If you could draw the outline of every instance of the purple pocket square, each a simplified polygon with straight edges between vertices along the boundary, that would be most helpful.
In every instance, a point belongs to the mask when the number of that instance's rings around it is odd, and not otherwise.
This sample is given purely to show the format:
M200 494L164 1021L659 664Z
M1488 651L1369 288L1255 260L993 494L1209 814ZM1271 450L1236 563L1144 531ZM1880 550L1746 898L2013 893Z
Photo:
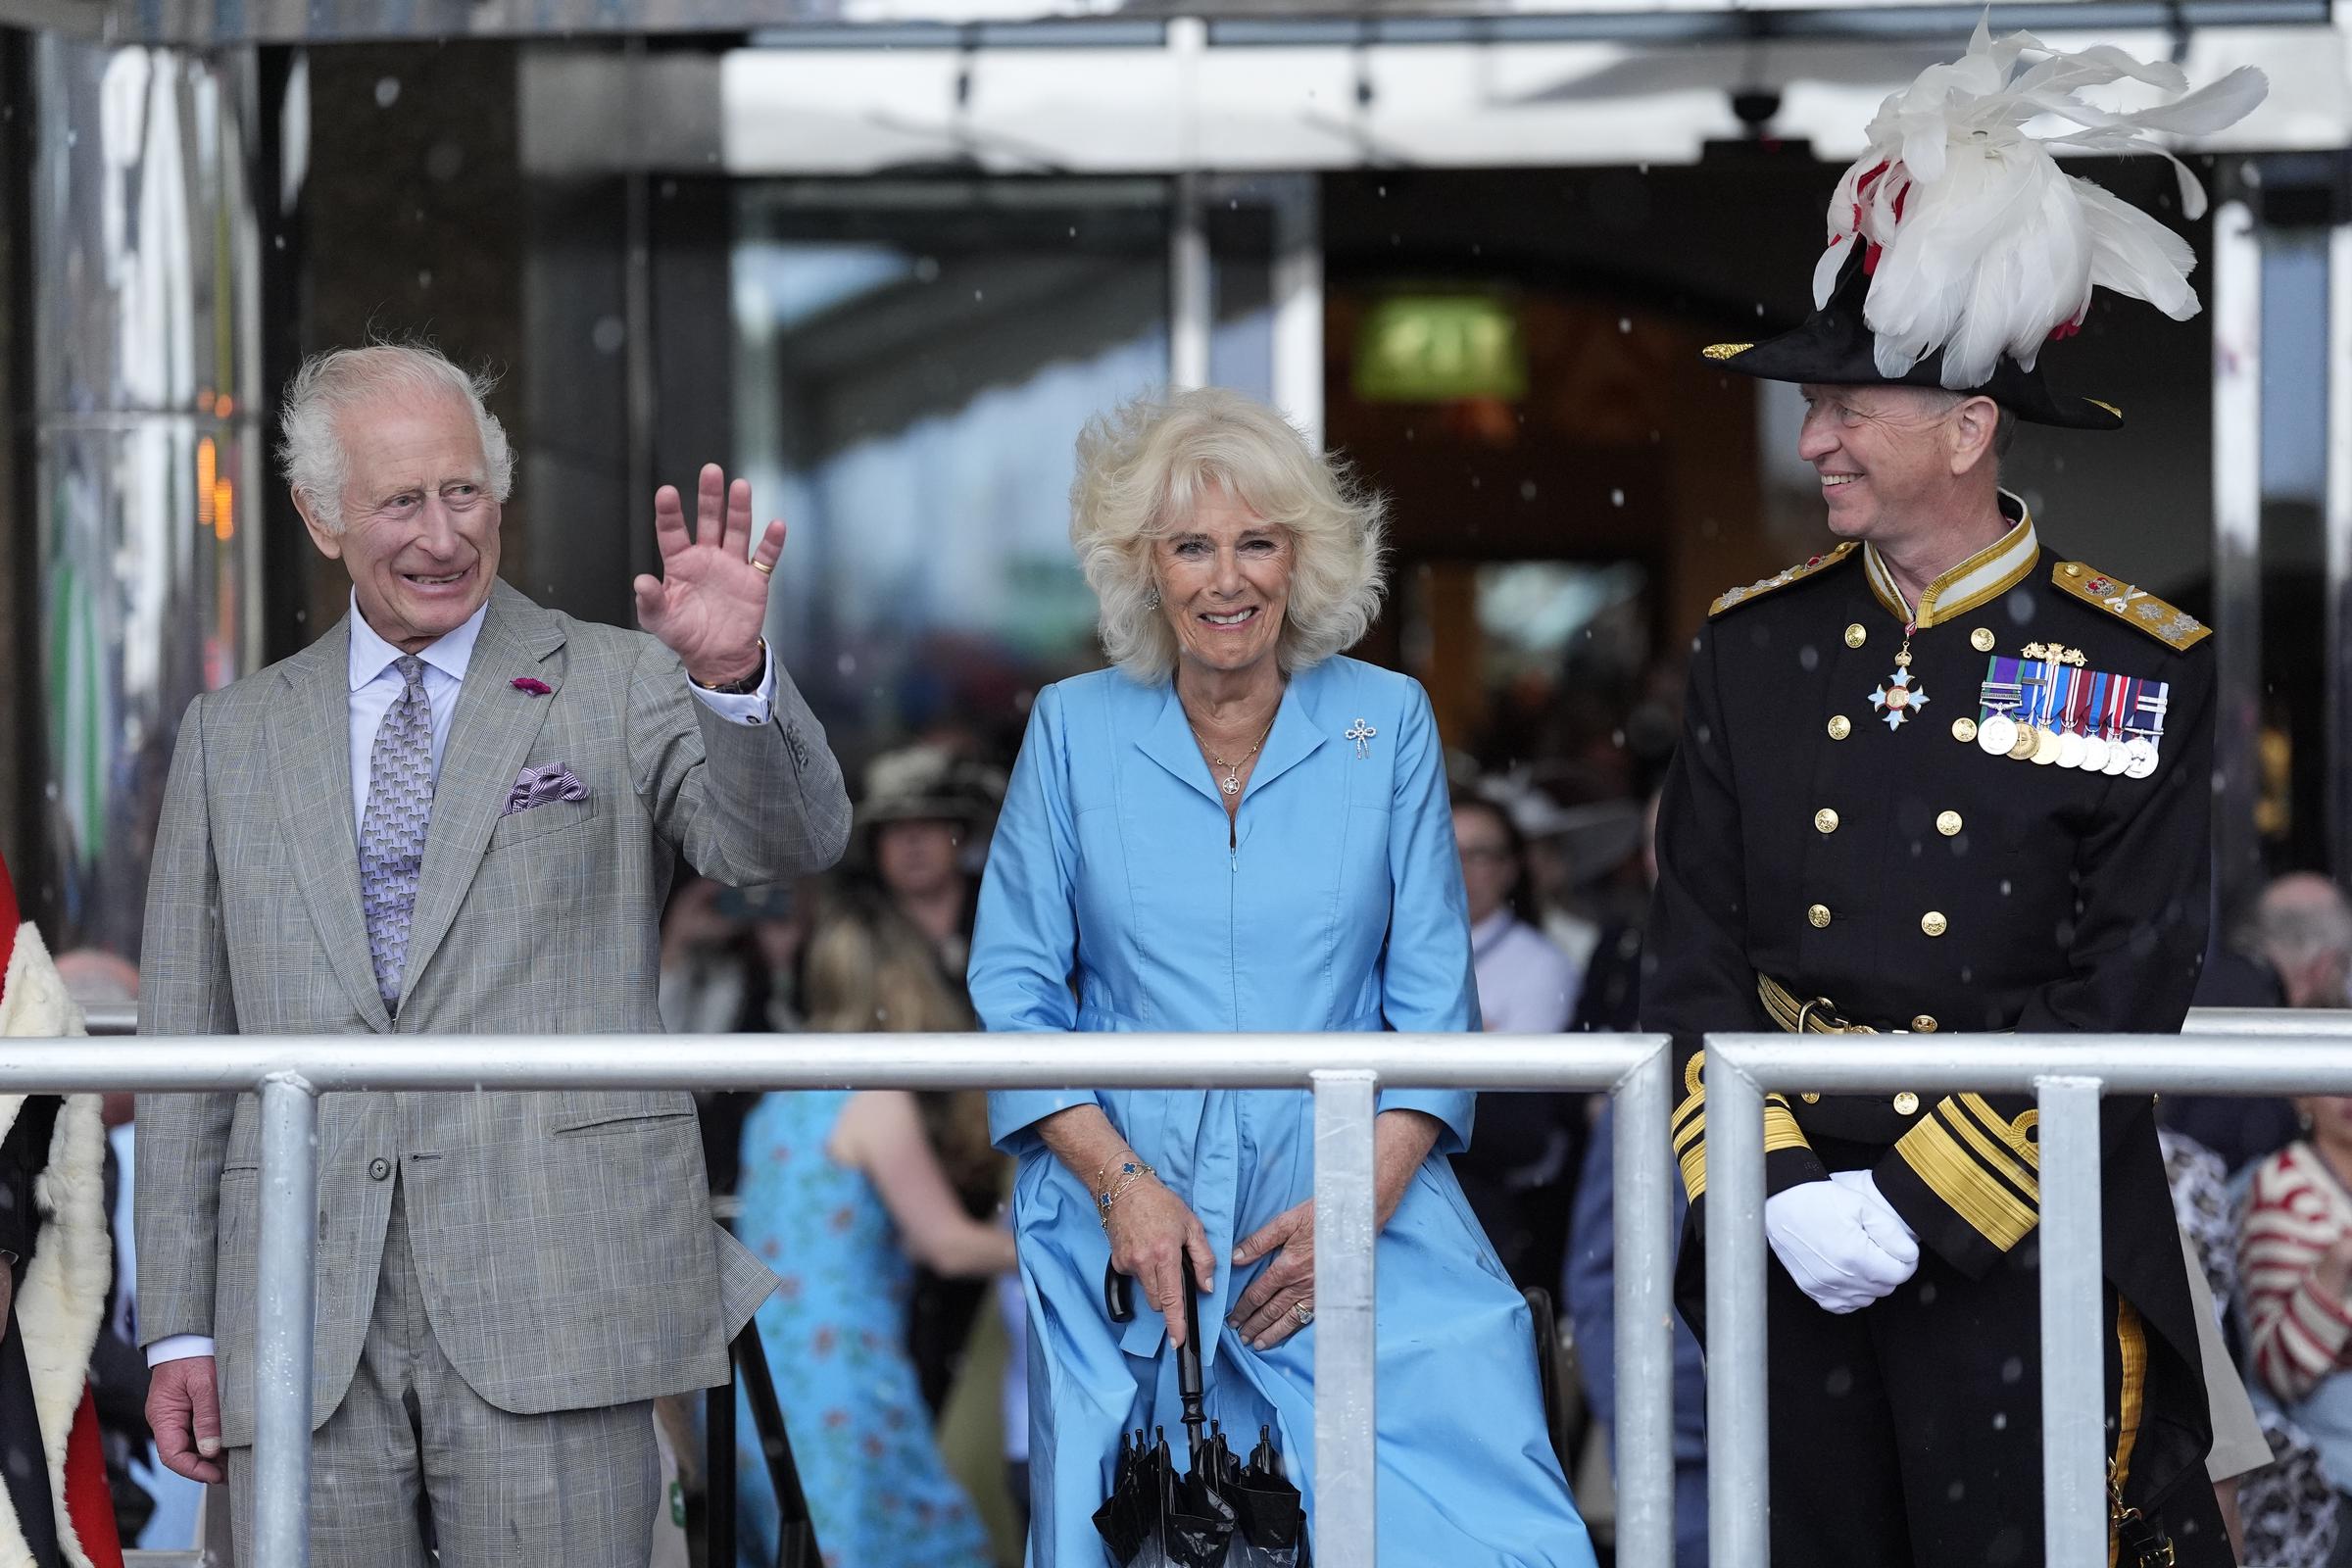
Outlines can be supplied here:
M589 790L563 763L551 763L538 766L525 766L517 775L501 815L511 814L559 801L579 801L587 799Z

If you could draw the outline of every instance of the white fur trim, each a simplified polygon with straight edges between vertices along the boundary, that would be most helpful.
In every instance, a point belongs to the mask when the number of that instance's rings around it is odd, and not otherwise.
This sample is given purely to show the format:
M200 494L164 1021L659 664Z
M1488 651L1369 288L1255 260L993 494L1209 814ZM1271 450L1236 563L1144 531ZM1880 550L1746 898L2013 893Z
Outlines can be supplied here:
M111 1288L113 1253L104 1203L104 1133L97 1095L69 1095L57 1119L47 1166L35 1183L36 1200L44 1217L32 1259L15 1302L41 1428L64 1558L71 1568L94 1568L63 1511L65 1464L72 1424L82 1398L91 1355ZM84 1035L81 1011L72 1002L34 927L28 922L19 930L0 998L0 1037L44 1038ZM32 1568L31 1552L11 1511L0 1507L0 1568ZM0 1137L15 1123L25 1096L0 1096Z

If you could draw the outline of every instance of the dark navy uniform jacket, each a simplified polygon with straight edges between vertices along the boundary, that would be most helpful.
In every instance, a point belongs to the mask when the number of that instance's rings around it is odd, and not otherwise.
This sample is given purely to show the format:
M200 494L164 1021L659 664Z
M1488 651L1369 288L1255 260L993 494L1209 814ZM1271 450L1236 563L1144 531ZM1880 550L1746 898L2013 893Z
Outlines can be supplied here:
M1695 644L1683 739L1660 805L1659 864L1642 985L1642 1028L1673 1033L1684 1081L1673 1126L1692 1208L1677 1294L1696 1324L1705 1164L1701 1035L1793 1027L1793 1008L1878 1031L2177 1032L2189 1004L2207 939L2214 662L2204 626L2128 584L2043 549L2022 504L2004 495L2010 533L1937 580L1912 608L1870 549L1849 543L1718 601ZM1813 1138L1885 1147L1871 1168L1881 1191L1929 1247L1966 1274L1979 1277L2034 1231L2038 1209L2035 1111L2030 1096L1814 1096L1794 1087L1766 1101L1767 1193L1827 1177ZM2109 1279L2148 1324L2148 1401L2128 1495L2152 1495L2198 1462L2210 1441L2195 1331L2148 1098L2112 1097L2103 1106L2105 1260ZM2133 679L2132 723L2147 729L2164 701L2155 768L2142 778L1989 755L1981 732L1988 666L2032 648L2036 679L2054 667ZM1894 679L1907 641L1907 682Z

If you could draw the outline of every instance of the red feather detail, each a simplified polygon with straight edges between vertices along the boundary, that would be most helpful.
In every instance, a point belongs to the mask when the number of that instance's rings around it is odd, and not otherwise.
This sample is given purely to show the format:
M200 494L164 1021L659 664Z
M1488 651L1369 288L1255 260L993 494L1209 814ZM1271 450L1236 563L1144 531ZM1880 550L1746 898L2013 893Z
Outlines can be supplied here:
M1865 257L1864 266L1866 275L1874 275L1883 252L1883 247L1875 241L1868 245Z
M83 1552L97 1568L123 1568L123 1560L104 1463L93 1396L85 1387L84 1398L77 1409L70 1435L65 1469L65 1513Z

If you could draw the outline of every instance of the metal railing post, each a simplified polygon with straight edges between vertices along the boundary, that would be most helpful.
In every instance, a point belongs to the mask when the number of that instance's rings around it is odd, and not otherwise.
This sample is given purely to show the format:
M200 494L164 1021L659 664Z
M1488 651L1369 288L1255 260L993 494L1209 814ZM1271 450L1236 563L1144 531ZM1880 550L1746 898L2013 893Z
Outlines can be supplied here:
M252 1536L259 1568L305 1568L308 1562L315 1277L317 1239L317 1101L311 1085L295 1073L281 1071L263 1081L258 1274L259 1304L256 1352L255 1521Z
M1671 1568L1673 1557L1673 1309L1670 1287L1673 1241L1669 1182L1676 1180L1667 1136L1672 1071L1671 1047L1661 1044L1617 1083L1614 1103L1615 1371L1618 1394L1615 1442L1618 1484L1617 1561L1624 1568Z
M2101 1236L2100 1080L2081 1077L2049 1077L2038 1080L2040 1214L2039 1235L2042 1425L2046 1560L2053 1563L2091 1563L2105 1559L2108 1532L2104 1470L2103 1250Z
M1372 1568L1376 1560L1375 1496L1375 1285L1374 1131L1377 1074L1353 1070L1317 1070L1311 1077L1314 1090L1314 1319L1315 1438L1313 1541L1318 1560Z
M1765 1568L1769 1561L1766 1323L1767 1259L1763 1221L1764 1191L1763 1103L1760 1084L1710 1044L1704 1072L1706 1163L1704 1229L1710 1563L1716 1568Z

